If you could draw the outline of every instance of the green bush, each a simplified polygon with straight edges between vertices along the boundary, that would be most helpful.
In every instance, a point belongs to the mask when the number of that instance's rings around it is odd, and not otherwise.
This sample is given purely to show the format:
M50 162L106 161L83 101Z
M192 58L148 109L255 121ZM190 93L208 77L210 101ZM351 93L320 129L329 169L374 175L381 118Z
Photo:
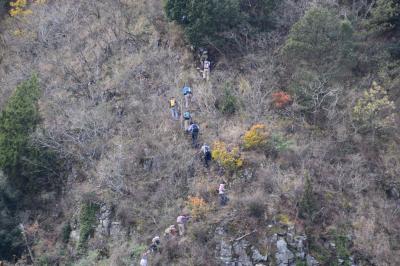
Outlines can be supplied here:
M265 212L263 204L259 202L250 202L248 207L248 211L250 216L253 217L260 219L264 217L264 214Z
M269 154L273 156L277 156L278 154L287 150L288 150L293 143L289 140L287 139L283 136L279 134L274 133L273 135L272 133L267 143L267 147L266 151L268 155Z
M334 75L340 70L346 72L350 67L354 66L353 49L353 29L349 20L341 20L330 10L323 8L312 8L293 26L287 39L282 51L285 56L295 67L295 69L301 69L305 67L313 72Z
M69 222L67 222L63 225L62 230L62 239L63 243L67 243L69 242L70 234L72 230L71 226Z
M0 116L0 167L6 175L16 177L19 170L19 166L23 163L23 157L28 148L29 136L36 128L36 126L40 120L37 103L40 96L40 89L37 78L38 77L34 76L29 80L24 82L17 87L15 92L10 98L5 108Z
M228 33L240 33L239 29L243 30L243 27L251 27L260 30L268 29L271 23L270 14L278 1L274 0L254 0L251 4L247 1L243 0L165 0L164 7L167 17L171 20L183 25L188 39L194 46L206 46L221 47L231 41Z
M146 245L142 244L138 245L134 245L131 252L131 257L133 257L135 259L140 259L141 255L146 251L148 247Z
M17 212L26 205L31 204L37 197L31 196L40 189L46 188L47 180L54 176L55 170L58 166L55 156L48 150L32 145L30 136L35 130L40 120L38 108L38 102L41 92L36 75L32 76L30 79L20 84L10 98L0 115L0 170L4 173L4 177L0 172L1 177L0 196L0 259L11 259L12 255L20 255L23 250L21 235L16 217Z
M371 17L368 21L368 24L372 32L378 34L393 32L398 31L400 26L400 3L396 0L378 0L374 8L371 13Z
M236 113L238 109L238 101L236 97L228 88L224 88L224 91L217 101L216 106L223 114L228 116L232 115Z
M314 213L315 213L316 209L316 200L314 196L313 187L312 183L311 178L307 176L305 182L303 194L299 205L299 216L304 219L305 219L309 222L312 222Z
M24 249L22 235L20 230L18 226L18 221L16 218L16 207L17 203L16 196L14 190L7 185L1 177L1 172L0 174L1 181L0 188L0 260L12 260L13 255L20 256Z
M100 208L99 204L89 199L85 199L82 203L79 218L79 222L80 228L78 248L79 250L84 251L86 250L87 240L88 242L89 237L93 235L95 227L97 224L97 214Z
M349 241L347 237L347 236L340 235L336 235L335 240L336 251L336 255L337 259L340 259L344 262L339 265L349 266L352 265L350 258L351 254L350 250L349 249Z
M33 144L31 140L31 134L35 131L40 120L38 102L41 92L37 78L34 74L30 79L20 84L10 98L0 116L0 168L6 175L10 184L24 193L35 193L39 190L48 189L53 185L57 185L53 178L60 169L60 165L55 154L49 150Z

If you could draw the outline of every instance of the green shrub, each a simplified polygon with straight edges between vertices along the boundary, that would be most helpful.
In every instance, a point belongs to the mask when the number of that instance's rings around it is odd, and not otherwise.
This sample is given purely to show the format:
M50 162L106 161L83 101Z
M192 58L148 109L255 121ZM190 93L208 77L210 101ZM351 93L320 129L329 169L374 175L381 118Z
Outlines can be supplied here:
M87 242L90 236L93 235L95 227L97 224L97 214L100 208L99 204L95 202L88 199L87 199L82 202L81 207L79 218L80 229L79 238L78 249L85 252L86 248Z
M20 256L24 250L24 245L21 232L18 226L18 222L15 215L15 210L13 209L15 205L15 199L10 198L10 196L7 192L2 189L0 189L0 246L0 260L11 260L13 257L13 255Z
M335 239L336 253L337 259L340 259L344 261L339 265L348 266L352 265L350 259L351 253L349 249L349 241L347 237L347 236L340 235L336 235Z
M353 50L353 29L349 20L340 20L334 13L327 9L323 8L311 8L292 28L282 51L286 58L298 69L306 68L317 73L325 74L336 75L339 70L345 73L354 65Z
M208 225L203 223L197 223L192 225L190 232L190 235L193 240L197 242L201 245L205 245L206 244L211 240L213 236Z
M273 133L275 134L271 134L267 144L267 152L268 154L277 155L277 154L288 150L293 143L293 142L287 139L283 136L279 134Z
M223 94L221 95L217 101L216 106L223 114L228 116L232 115L236 113L238 109L238 102L236 96L226 87L225 86Z
M299 215L300 217L305 219L309 222L312 222L314 213L315 213L316 209L316 200L314 196L313 187L311 179L309 176L307 176L305 182L303 194L299 205Z
M72 230L71 226L69 222L67 222L63 225L62 229L62 233L61 235L63 243L68 243L69 241L70 234Z
M0 228L0 259L11 259L13 254L19 256L23 250L21 235L16 217L16 212L22 208L25 204L32 204L33 199L37 199L37 197L31 197L34 192L47 187L43 185L47 180L52 178L58 165L52 153L46 150L33 145L30 140L30 136L35 130L40 120L37 103L40 95L40 88L36 76L32 76L30 79L20 84L9 99L6 105L0 114Z
M370 29L373 33L381 34L382 33L394 32L398 30L400 26L400 3L395 0L378 0L374 8L371 13L371 16L368 22Z
M300 260L302 259L297 258L296 261L296 266L307 266L307 262L305 261Z
M239 34L239 29L243 30L243 28L249 26L259 30L263 30L268 29L271 23L270 15L275 6L278 1L274 0L257 0L250 3L244 0L165 0L164 5L165 13L169 19L183 25L188 40L195 46L205 46L209 45L215 47L221 47L231 41L230 34L223 34L228 32Z
M249 216L254 217L260 219L264 217L265 211L265 207L263 203L257 200L252 200L248 202L248 204L247 208Z
M34 74L30 79L20 84L10 98L0 116L0 168L8 178L8 182L18 189L25 193L34 193L39 190L48 189L53 185L57 185L57 182L53 182L57 172L60 170L60 165L55 154L51 151L45 148L33 144L30 138L31 134L35 131L40 120L38 102L41 92L37 78Z
M5 108L0 116L0 167L7 176L15 177L19 171L19 167L23 162L22 158L28 146L29 135L35 130L40 119L38 109L37 102L41 93L36 75L29 80L24 82L17 87L15 92L10 98Z
M36 262L38 266L48 266L52 265L51 263L51 259L46 255L41 255L37 260Z
M76 266L89 266L100 265L99 262L99 252L96 250L88 252L87 256L86 256L82 258L77 262L73 265Z
M147 247L146 245L142 244L138 245L135 245L133 246L131 256L134 258L139 259L142 254L146 251Z

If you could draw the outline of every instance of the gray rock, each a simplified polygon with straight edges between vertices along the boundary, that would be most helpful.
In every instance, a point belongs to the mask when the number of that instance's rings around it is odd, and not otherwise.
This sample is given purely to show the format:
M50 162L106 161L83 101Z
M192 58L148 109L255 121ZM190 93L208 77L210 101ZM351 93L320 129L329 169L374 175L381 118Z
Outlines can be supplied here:
M98 234L101 236L108 236L110 235L111 219L112 212L110 207L105 204L103 204L100 208L100 210L98 218L98 224L96 230L96 234Z
M262 262L267 262L268 258L268 255L267 254L264 256L260 253L258 249L256 249L253 245L251 248L252 254L252 258L253 262L257 263Z
M225 233L224 229L222 228L224 227L217 227L215 231L216 234L220 236L224 235Z
M112 221L109 230L109 236L114 239L120 239L124 237L125 236L125 232L120 222L114 221Z
M248 256L246 251L249 246L249 242L246 240L242 240L233 244L233 248L235 256L237 259L236 261L237 265L246 266L251 266L253 265L251 261L249 256Z
M308 254L306 257L307 266L318 266L319 264L317 260L315 258Z
M293 253L287 248L287 244L285 240L281 238L281 239L278 240L276 244L277 248L277 253L275 254L276 262L277 265L280 266L294 265L295 257Z
M227 242L223 240L221 240L220 245L219 259L221 260L224 265L231 265L232 261L232 246Z
M295 246L295 243L294 234L290 232L288 232L286 236L286 240L290 247L291 246Z
M305 246L304 242L308 239L307 238L306 236L296 236L294 239L293 249L294 248L295 248L297 252L296 253L296 257L300 258L301 259L305 259L306 249L305 251Z

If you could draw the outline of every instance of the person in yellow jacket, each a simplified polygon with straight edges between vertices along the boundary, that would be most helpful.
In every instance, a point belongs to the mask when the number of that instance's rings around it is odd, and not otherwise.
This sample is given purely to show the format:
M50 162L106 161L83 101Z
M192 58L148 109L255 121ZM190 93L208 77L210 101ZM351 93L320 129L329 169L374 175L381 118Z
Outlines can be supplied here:
M171 97L169 101L169 105L172 118L172 119L177 120L179 120L179 118L178 105L176 100L175 97Z

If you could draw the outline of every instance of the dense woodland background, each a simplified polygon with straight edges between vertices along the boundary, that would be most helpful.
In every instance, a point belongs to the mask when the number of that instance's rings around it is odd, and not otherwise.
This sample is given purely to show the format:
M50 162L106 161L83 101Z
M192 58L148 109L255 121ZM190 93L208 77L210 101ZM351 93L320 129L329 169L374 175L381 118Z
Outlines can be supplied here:
M135 265L153 236L162 233L183 210L194 215L184 239L164 245L161 253L150 258L151 265L219 265L217 228L224 227L228 238L234 239L257 229L247 241L269 256L267 265L280 265L273 258L274 248L265 243L265 238L293 227L297 234L306 236L307 252L322 265L400 265L400 152L399 148L400 60L400 3L396 0L122 0L57 1L53 0L12 1L0 0L0 111L0 260L23 265ZM180 88L188 83L194 90L192 113L201 128L200 142L208 142L214 151L211 169L204 169L197 149L190 149L190 139L169 116L168 99L172 96L180 97ZM205 83L196 68L199 62L197 52L199 48L207 48L212 62L211 80ZM216 190L222 179L227 182L229 205L223 208L219 206ZM113 227L104 236L99 233L105 213ZM310 265L298 258L294 265Z

